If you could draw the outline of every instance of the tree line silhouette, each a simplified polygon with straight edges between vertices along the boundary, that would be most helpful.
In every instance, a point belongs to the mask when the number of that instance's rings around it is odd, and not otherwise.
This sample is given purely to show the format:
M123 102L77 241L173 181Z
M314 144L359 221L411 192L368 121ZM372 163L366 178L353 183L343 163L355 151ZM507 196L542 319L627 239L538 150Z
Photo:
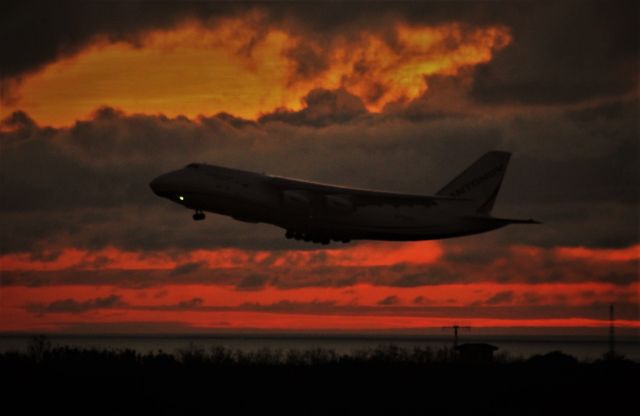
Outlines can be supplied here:
M640 373L640 364L620 357L609 357L585 363L559 351L527 358L498 354L487 362L467 362L452 348L433 349L428 347L406 349L393 345L383 345L346 354L323 348L300 350L261 349L242 351L218 346L207 349L193 343L172 353L160 351L142 354L131 349L108 350L53 345L46 337L36 337L26 350L0 353L0 367L6 400L25 414L54 410L66 414L217 414L224 408L234 409L232 414L254 413L297 414L429 414L493 414L498 415L529 414L607 414L635 406L633 399Z

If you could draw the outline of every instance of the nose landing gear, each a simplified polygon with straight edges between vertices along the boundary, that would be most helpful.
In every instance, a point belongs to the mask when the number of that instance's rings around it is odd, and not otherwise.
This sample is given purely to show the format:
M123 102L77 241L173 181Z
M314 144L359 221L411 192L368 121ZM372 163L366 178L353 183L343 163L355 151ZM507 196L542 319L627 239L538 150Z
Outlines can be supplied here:
M196 221L200 221L205 219L205 215L203 211L202 213L202 210L196 210L193 216L193 220Z

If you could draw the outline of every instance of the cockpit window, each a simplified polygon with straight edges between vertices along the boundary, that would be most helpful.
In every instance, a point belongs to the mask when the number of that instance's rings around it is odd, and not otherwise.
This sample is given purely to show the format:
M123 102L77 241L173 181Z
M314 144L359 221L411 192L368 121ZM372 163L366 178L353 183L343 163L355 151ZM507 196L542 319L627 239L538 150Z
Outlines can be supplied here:
M200 166L196 163L191 163L186 166L186 168L189 168L196 169Z

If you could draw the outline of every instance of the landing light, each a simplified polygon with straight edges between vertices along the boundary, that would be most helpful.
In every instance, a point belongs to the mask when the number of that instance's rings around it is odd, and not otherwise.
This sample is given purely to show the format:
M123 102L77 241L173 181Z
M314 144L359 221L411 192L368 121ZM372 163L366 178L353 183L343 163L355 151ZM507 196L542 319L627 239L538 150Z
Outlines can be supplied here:
M183 196L179 196L179 200L182 201L184 201L184 197Z

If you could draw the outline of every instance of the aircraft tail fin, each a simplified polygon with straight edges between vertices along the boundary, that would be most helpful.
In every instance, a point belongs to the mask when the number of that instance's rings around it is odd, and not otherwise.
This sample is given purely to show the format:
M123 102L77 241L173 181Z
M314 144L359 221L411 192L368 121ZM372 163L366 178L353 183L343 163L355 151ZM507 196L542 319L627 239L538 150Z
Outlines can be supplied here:
M467 199L476 213L488 214L492 209L504 177L511 154L507 152L497 151L492 151L486 153L480 158L440 190L436 195L443 196Z

